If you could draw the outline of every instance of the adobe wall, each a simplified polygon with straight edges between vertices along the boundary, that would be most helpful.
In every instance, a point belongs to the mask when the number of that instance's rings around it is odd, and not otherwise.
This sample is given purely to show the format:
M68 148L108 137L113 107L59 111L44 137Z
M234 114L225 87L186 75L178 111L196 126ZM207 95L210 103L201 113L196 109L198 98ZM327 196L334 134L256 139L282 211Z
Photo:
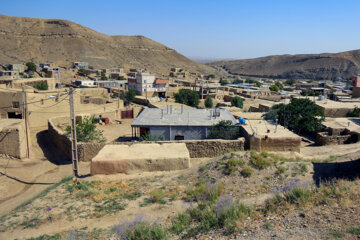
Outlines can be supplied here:
M355 98L360 98L360 87L353 87L352 90L352 97Z
M6 126L1 129L0 132L0 154L2 154L13 157L18 158L25 158L26 156L27 148L25 128L25 124L23 120L14 120L14 124L9 125L8 122L13 120L12 119L8 120L3 119L5 120L0 120L2 122L6 122ZM28 145L31 145L30 141Z
M326 108L322 106L318 106L322 109L321 110L325 117L330 117L334 118L343 117L347 117L348 112L349 112L353 109L343 108Z
M275 152L279 151L300 152L301 143L301 139L299 138L268 138L266 139L261 137L255 136L249 136L249 147L251 150L262 151L275 151Z

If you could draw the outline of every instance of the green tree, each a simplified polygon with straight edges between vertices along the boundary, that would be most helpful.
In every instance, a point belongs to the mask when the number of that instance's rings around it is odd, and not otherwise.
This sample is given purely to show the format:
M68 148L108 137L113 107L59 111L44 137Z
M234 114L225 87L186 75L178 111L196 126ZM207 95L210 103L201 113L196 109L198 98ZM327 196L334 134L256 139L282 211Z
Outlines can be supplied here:
M284 87L283 86L281 82L278 81L275 83L276 87L277 85L279 89L282 90L283 90Z
M219 83L223 86L224 85L229 84L228 80L220 79Z
M255 87L261 87L262 84L258 81L255 81L254 84Z
M210 132L209 136L207 137L210 139L237 139L239 136L239 127L234 125L232 121L228 120L221 120L221 121L214 125L213 125L209 128Z
M35 89L42 90L48 90L48 86L46 81L41 81L41 82L36 84L33 86Z
M211 75L208 75L209 80L210 78L213 79L215 78L215 75L213 74L209 74Z
M92 70L95 68L92 66L87 67Z
M101 76L100 80L106 80L109 79L105 76Z
M211 97L209 96L208 95L205 101L205 107L208 108L212 108L213 106L213 101Z
M28 62L26 63L27 71L35 72L36 71L36 67L35 63L31 62Z
M123 76L120 76L116 79L119 80L125 80L127 79Z
M286 127L297 132L314 132L322 129L322 123L325 119L320 107L314 102L309 99L301 99L293 98L289 104L278 104L273 106L268 113L263 116L267 120L273 120Z
M296 81L293 79L287 79L285 82L285 84L289 86L293 86L294 85Z
M241 97L237 96L235 96L231 101L231 106L234 106L239 108L243 108L243 99Z
M125 92L125 100L129 102L130 102L135 98L136 94L136 93L133 89L129 89L129 90Z
M249 78L245 80L245 83L252 83L256 82L252 79Z
M276 85L272 85L268 88L272 91L277 92L279 91L279 87Z
M103 131L100 130L96 128L96 122L97 122L94 116L85 116L76 123L76 135L77 141L82 142L105 142L106 140L103 135ZM71 135L71 127L67 126L65 130L66 130L67 135Z
M233 84L239 84L243 83L243 80L241 80L237 78L237 80L236 78L233 82Z
M78 74L82 76L88 76L90 73L90 71L86 69L82 68L81 67L78 71Z
M174 97L176 102L179 103L189 105L187 106L197 107L200 101L199 98L198 94L194 91L189 89L180 89L178 93L175 93Z

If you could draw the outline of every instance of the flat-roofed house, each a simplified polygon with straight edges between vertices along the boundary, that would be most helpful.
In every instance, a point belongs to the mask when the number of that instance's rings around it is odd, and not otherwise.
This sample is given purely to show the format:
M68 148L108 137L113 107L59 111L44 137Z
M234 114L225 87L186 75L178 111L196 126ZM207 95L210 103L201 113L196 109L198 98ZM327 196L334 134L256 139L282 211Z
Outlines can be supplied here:
M206 139L210 133L209 127L223 120L229 120L235 124L236 124L236 120L231 113L231 112L226 109L183 109L185 108L177 109L173 109L171 104L167 109L149 108L143 110L137 118L133 121L131 125L133 129L133 136L143 136L147 134L154 136L160 136L165 140L189 140Z

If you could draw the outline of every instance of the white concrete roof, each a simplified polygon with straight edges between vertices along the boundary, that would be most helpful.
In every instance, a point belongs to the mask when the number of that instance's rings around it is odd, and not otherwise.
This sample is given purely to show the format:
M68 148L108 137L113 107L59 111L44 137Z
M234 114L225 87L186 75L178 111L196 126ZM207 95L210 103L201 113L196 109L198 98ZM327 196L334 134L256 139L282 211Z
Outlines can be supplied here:
M172 109L172 112L169 106L169 109L148 108L143 110L143 112L132 122L131 126L210 126L215 124L222 120L231 120L235 125L236 120L230 112L226 109L216 109L220 112L220 116L216 117L210 117L213 113L215 109Z

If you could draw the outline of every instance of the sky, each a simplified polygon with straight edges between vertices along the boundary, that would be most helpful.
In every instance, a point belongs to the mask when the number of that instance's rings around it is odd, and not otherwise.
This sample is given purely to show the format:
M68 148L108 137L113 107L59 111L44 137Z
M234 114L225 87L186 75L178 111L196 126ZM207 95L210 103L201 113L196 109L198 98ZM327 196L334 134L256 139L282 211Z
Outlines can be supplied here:
M1 5L0 14L11 16L16 16L40 18L53 18L69 20L93 29L98 32L110 35L143 35L163 44L190 58L215 59L243 59L282 54L337 52L360 49L360 0L166 0L130 0L126 1L118 0L65 0L61 1L43 0L18 0L10 1L0 0Z

